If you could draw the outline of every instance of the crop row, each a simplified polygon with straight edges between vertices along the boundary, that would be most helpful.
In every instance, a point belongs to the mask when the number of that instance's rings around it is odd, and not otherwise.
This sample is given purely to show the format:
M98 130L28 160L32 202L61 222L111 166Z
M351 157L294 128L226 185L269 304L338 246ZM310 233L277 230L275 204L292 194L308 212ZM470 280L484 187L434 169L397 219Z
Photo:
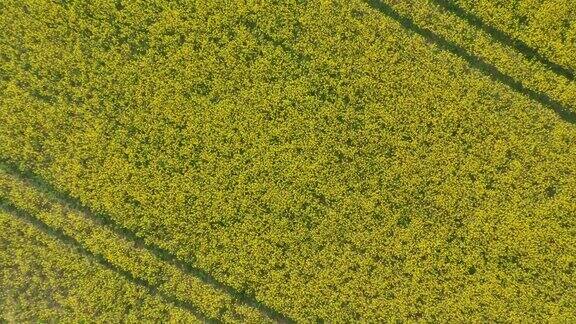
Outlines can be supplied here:
M200 309L202 315L226 322L249 321L265 322L266 321L258 311L243 305L239 305L228 295L203 282L198 278L185 272L176 266L160 260L150 251L101 224L98 220L70 207L51 200L25 181L12 174L0 170L0 197L8 200L18 209L31 214L44 224L71 237L94 255L100 256L118 268L128 272L133 277L140 281L181 303L194 305L192 310Z
M573 285L574 221L576 130L542 105L478 72L460 57L442 49L361 1L234 2L233 7L219 6L209 1L187 14L154 1L103 12L99 25L79 8L29 2L28 14L14 6L11 24L3 20L1 34L26 48L26 55L10 52L0 105L0 155L31 169L97 212L102 211L127 228L206 270L219 280L296 320L379 321L391 320L471 321L571 318L576 300L565 291ZM68 32L44 35L49 24ZM132 39L147 45L128 44ZM71 51L62 44L76 44ZM213 5L210 12L199 7Z
M537 61L532 61L528 59L514 48L508 47L492 37L440 7L433 1L410 1L394 2L393 7L399 12L412 20L421 27L425 28L451 41L455 42L470 53L492 64L502 72L517 80L524 86L532 90L549 96L554 100L560 103L573 114L576 113L576 82L556 73Z
M570 70L573 77L576 70L576 6L573 0L533 0L513 1L509 0L497 2L484 0L451 0L445 2L456 4L471 13L476 15L488 23L500 29L557 62Z
M10 322L113 322L140 323L144 321L157 322L170 321L174 322L201 323L187 311L166 303L158 297L150 296L146 290L129 282L117 273L108 269L81 254L76 250L43 233L27 223L0 209L0 292L0 320Z

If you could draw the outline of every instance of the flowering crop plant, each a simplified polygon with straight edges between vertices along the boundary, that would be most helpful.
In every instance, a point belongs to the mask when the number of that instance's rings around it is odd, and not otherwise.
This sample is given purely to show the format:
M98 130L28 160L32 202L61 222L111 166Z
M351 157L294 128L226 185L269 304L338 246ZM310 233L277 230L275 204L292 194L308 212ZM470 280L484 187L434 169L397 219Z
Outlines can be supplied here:
M576 0L314 0L165 1L161 0L4 0L0 2L0 322L164 322L193 323L506 322L576 322Z

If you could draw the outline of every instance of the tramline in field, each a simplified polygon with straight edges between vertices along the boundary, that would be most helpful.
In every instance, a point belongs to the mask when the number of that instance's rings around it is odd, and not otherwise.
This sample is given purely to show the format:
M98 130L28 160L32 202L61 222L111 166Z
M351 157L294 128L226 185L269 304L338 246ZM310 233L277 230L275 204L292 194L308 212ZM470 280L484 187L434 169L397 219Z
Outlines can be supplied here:
M447 1L212 1L183 3L159 1L44 1L8 0L0 4L0 244L0 322L48 321L349 322L418 321L576 321L574 286L576 190L576 86L568 71L573 71L570 36L572 25L555 25L535 10L566 6L572 1L506 1L500 8L487 2ZM502 19L516 10L526 17L518 27ZM550 28L535 36L529 33L545 20ZM561 18L568 21L573 11L557 9ZM528 55L519 44L538 54Z

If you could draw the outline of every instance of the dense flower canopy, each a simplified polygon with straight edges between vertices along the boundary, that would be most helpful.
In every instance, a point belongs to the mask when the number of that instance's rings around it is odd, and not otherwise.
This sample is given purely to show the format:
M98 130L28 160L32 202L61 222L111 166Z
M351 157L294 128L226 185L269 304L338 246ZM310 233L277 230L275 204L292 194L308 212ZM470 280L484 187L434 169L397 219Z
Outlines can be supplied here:
M576 321L576 231L576 82L576 3L572 0L471 1L466 0L178 1L92 1L4 0L0 4L0 321L119 321L330 322L414 320L435 321Z

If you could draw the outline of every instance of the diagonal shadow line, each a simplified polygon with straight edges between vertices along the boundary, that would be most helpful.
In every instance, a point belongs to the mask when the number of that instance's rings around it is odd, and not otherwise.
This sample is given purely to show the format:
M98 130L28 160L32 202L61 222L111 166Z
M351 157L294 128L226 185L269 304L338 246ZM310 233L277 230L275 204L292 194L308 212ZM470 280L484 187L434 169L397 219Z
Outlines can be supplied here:
M496 28L486 23L480 18L460 7L452 1L446 0L431 0L431 1L447 11L448 11L488 34L498 41L509 47L514 49L530 60L535 60L542 64L555 73L564 77L571 81L575 81L574 71L570 69L552 61L524 42L511 36L503 31Z
M394 20L406 29L423 37L428 41L433 43L440 48L453 54L458 56L464 60L472 67L495 81L506 85L515 91L553 110L558 114L560 118L569 123L576 124L576 113L559 102L549 97L547 94L535 91L524 86L521 82L506 74L500 71L495 67L476 56L469 53L462 47L439 36L428 30L418 26L411 19L401 15L389 5L379 0L366 0L367 4Z
M220 321L211 318L207 316L197 307L189 302L178 299L159 290L158 287L150 284L146 281L133 276L130 272L122 269L109 261L101 255L91 252L78 241L72 237L66 234L62 231L51 227L26 211L17 207L3 197L0 197L0 210L5 212L33 227L52 238L57 240L73 248L78 253L83 256L96 262L105 268L114 272L129 282L138 286L146 290L150 295L158 297L180 308L188 311L205 323L220 323Z
M190 262L181 260L172 252L153 243L148 242L134 232L114 221L113 218L106 214L93 212L82 204L78 199L73 197L66 193L60 191L38 175L29 170L23 171L14 163L8 158L0 156L0 169L5 171L40 191L51 199L71 209L77 210L100 226L107 227L121 237L131 242L139 248L145 249L159 259L176 267L181 271L196 278L218 290L225 292L237 301L258 310L265 316L279 323L295 323L295 321L287 316L257 300L255 297L238 290L231 286L221 282L204 270L194 265Z

